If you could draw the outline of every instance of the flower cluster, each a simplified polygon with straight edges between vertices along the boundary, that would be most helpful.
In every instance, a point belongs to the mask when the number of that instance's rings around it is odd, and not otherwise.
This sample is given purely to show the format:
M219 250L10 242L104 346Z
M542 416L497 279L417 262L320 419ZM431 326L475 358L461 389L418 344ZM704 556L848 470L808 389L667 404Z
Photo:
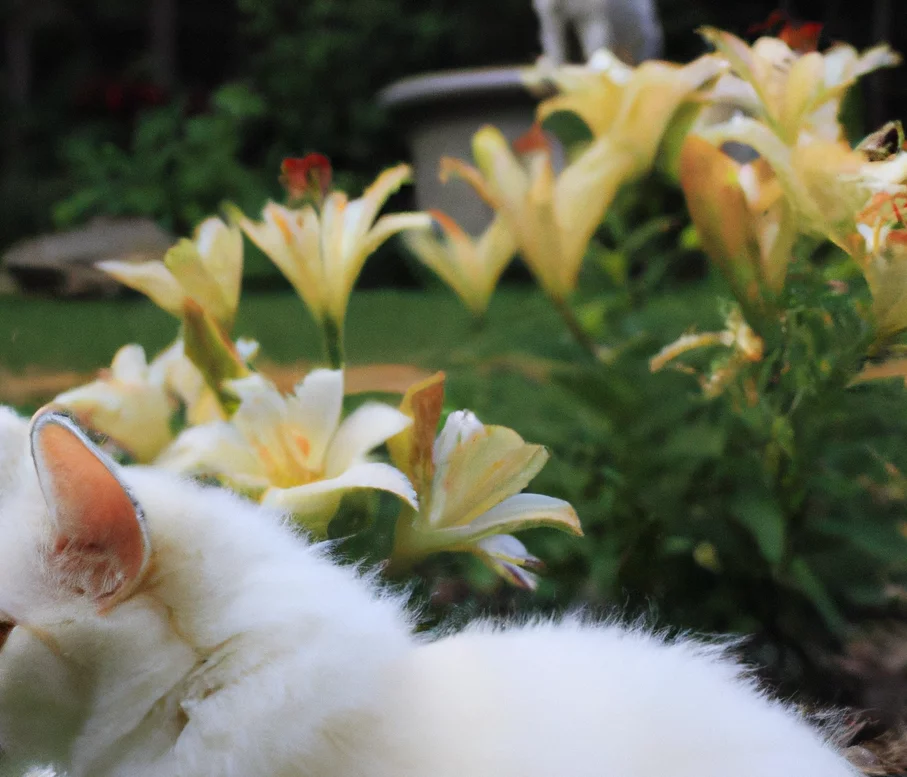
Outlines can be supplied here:
M821 26L785 26L777 37L763 35L751 45L729 33L706 27L701 34L716 50L685 65L651 61L632 68L603 49L584 65L553 67L543 60L524 74L527 88L548 98L540 102L535 126L511 144L498 129L486 125L473 138L475 167L461 160L443 159L440 171L442 181L454 175L466 181L495 212L483 235L473 239L445 214L433 213L439 231L410 236L408 243L418 258L446 281L475 315L482 316L502 270L518 252L582 346L598 358L608 351L593 342L567 304L577 288L590 241L621 188L657 167L679 181L701 246L724 276L742 312L733 314L725 334L686 335L652 360L655 369L668 360L668 355L715 342L738 341L733 331L759 331L777 315L797 242L803 236L827 238L857 260L869 284L880 338L902 331L907 321L900 289L905 287L899 260L899 203L907 190L907 157L898 125L891 124L853 149L847 144L838 114L846 91L864 74L900 63L900 57L883 44L862 52L838 43L822 54L815 49ZM562 149L542 127L564 111L578 117L587 127L589 138ZM761 359L762 348L739 351L719 372L732 377L733 365ZM706 381L709 393L718 391L725 381Z
M483 126L473 137L473 162L443 157L439 176L464 180L494 213L481 235L471 235L442 211L380 214L387 201L412 175L407 164L385 169L358 199L334 188L330 161L316 154L283 162L286 203L268 202L257 221L230 207L225 221L215 217L201 223L193 240L180 240L159 263L104 262L100 268L143 293L182 322L176 342L149 362L139 346L125 346L97 380L56 399L132 460L218 481L248 497L292 515L316 536L326 536L346 492L362 489L390 493L400 502L389 569L407 569L428 555L444 551L472 553L513 584L533 588L539 562L512 533L526 528L549 527L580 535L578 516L566 501L522 492L546 462L547 452L504 427L483 424L468 410L445 414L442 374L411 385L399 407L368 401L345 414L344 328L350 295L367 258L398 232L412 252L452 288L475 317L483 318L504 269L519 254L582 347L599 360L613 351L600 346L571 308L590 244L621 189L657 169L682 188L697 242L724 278L734 299L720 331L687 332L650 358L651 372L669 366L695 374L706 397L717 398L743 372L764 362L785 323L792 262L803 239L828 241L864 276L870 294L873 341L868 356L885 356L890 341L907 330L907 157L901 125L892 122L853 148L846 142L838 115L846 90L862 75L900 61L885 45L861 53L841 43L820 54L814 28L746 42L728 33L706 28L701 34L716 50L685 65L651 61L632 68L603 50L582 66L552 67L543 61L524 72L526 88L540 96L534 125L513 142L494 126ZM245 235L284 273L322 331L328 369L312 369L288 396L253 366L256 344L234 339ZM584 140L563 145L553 131L565 113L578 117L587 130ZM678 357L700 348L718 348L720 355L706 371L683 365ZM869 366L856 380L907 373L907 359Z
M472 552L514 585L534 588L535 576L526 569L540 564L510 532L543 525L581 534L577 517L567 502L536 495L518 495L544 464L548 453L503 427L484 426L468 411L452 413L435 441L442 409L443 374L410 389L399 409L382 402L365 402L346 414L342 349L346 305L364 261L392 234L406 230L417 241L432 222L426 213L378 214L386 200L411 174L405 164L383 172L361 198L350 201L344 193L330 190L331 170L324 156L285 161L282 175L291 206L269 203L258 223L233 210L229 224L215 217L201 223L193 240L180 240L160 262L107 261L99 266L125 284L140 291L183 322L178 339L149 363L140 345L125 345L95 381L59 395L54 402L108 440L108 445L132 461L216 481L256 501L286 513L317 537L325 537L346 493L361 489L388 492L402 503L392 565L402 570L426 555L443 551ZM252 366L258 344L230 336L240 299L244 232L286 275L323 330L331 369L312 369L288 396ZM380 461L375 451L387 443L393 462Z

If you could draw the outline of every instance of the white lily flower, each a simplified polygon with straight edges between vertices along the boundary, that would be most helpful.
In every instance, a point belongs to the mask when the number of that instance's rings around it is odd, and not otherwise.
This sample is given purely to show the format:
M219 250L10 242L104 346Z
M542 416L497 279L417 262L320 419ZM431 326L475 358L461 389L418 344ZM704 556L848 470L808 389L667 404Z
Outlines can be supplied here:
M111 260L98 263L98 267L127 286L143 293L160 307L178 317L182 316L186 298L192 299L227 331L231 328L239 301L243 259L242 235L237 227L227 225L219 218L213 217L205 220L196 229L194 242L186 239L180 241L168 251L163 261L137 263Z
M896 66L902 58L885 44L878 45L861 53L847 44L837 44L824 53L816 51L798 52L780 38L762 36L751 46L731 33L707 27L700 32L727 60L736 75L724 80L719 93L721 99L734 101L735 96L739 98L739 105L761 119L788 145L795 145L802 131L820 140L835 142L843 138L838 116L843 95L861 77L878 69Z
M418 504L415 493L407 477L390 465L369 461L366 454L411 424L408 416L380 402L362 405L341 422L343 395L343 371L316 370L308 374L291 396L282 396L275 386L258 375L228 382L227 387L240 399L240 405L230 420L186 429L156 463L160 466L187 473L217 477L238 490L258 496L263 504L274 506L293 514L315 533L324 533L346 490L361 488L379 489L395 494L414 507Z
M106 436L141 463L151 462L171 441L170 419L175 406L159 371L148 365L144 349L140 345L132 344L123 347L116 353L110 367L95 381L60 394L52 403L72 412L83 425Z
M475 316L480 317L486 313L494 290L505 268L514 257L517 247L516 240L502 217L498 214L478 238L474 238L465 232L456 221L440 211L430 212L438 226L440 234L436 235L428 231L413 231L406 236L405 242L417 259L433 271L452 289Z
M239 225L252 241L273 261L294 287L316 320L323 323L327 319L341 329L350 294L367 258L393 234L410 229L428 229L432 221L426 213L398 213L377 217L386 200L411 177L411 168L406 164L384 170L360 198L351 200L341 191L332 191L327 194L319 211L311 203L295 210L270 201L264 208L261 223L238 215Z
M429 554L444 551L463 551L475 554L513 584L534 588L535 578L522 569L539 563L509 532L544 526L582 535L578 516L568 502L545 495L520 493L547 462L548 452L541 446L526 443L515 431L504 427L483 425L471 411L452 412L439 435L434 439L443 399L443 375L438 375L412 388L404 398L402 409L413 417L415 423L388 443L394 462L412 478L421 502L418 511L404 511L398 521L392 563L401 567Z

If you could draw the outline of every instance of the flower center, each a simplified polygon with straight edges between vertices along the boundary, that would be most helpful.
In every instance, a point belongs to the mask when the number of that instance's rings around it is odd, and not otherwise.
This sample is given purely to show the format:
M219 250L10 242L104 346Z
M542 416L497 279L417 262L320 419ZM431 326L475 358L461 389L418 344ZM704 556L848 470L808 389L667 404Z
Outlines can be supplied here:
M268 479L273 486L280 488L290 488L311 483L322 478L321 470L313 468L309 459L311 447L308 439L297 431L293 430L280 435L278 440L273 440L268 444L260 440L255 443L255 450L266 471Z

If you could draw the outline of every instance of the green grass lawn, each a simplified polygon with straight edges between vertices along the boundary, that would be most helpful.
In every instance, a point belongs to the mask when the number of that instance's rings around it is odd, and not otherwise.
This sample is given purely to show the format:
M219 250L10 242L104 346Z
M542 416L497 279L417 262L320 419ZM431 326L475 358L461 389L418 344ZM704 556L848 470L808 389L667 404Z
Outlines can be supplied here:
M370 291L353 294L347 322L347 352L350 363L402 362L432 367L455 363L463 353L490 353L524 348L539 352L572 348L554 311L533 288L500 291L495 297L484 330L477 332L467 312L453 296L440 292ZM91 370L107 364L120 345L133 342L143 345L150 356L176 337L178 322L142 298L133 297L115 300L57 300L37 298L0 297L0 367L15 372L31 367L51 369ZM296 295L289 293L244 294L234 334L251 337L261 342L263 355L274 362L319 360L322 352L318 331Z

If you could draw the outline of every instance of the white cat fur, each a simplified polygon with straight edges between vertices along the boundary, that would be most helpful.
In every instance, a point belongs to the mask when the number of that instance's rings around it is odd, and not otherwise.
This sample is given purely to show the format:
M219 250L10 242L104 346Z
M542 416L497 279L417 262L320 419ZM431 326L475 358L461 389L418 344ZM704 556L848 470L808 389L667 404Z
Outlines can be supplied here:
M569 620L498 628L483 623L435 641L415 639L403 603L295 534L280 517L219 489L205 488L150 469L116 469L145 511L153 554L151 566L136 593L101 616L93 603L51 585L47 547L53 528L26 445L26 425L0 410L0 609L19 623L0 652L0 744L9 753L0 759L0 775L21 775L28 766L50 765L72 777L731 777L852 777L855 773L822 735L789 708L764 696L738 666L718 649L687 641L668 643L641 630Z

